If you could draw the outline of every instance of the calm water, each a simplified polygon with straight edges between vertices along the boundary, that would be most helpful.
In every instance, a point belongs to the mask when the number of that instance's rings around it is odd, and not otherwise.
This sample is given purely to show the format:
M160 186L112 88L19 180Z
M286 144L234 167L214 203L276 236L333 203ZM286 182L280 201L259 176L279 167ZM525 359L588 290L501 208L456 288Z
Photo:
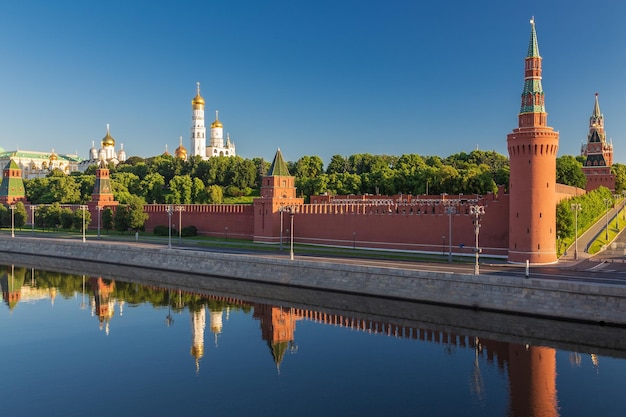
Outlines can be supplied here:
M189 415L240 416L623 416L626 403L626 353L608 356L559 350L546 345L528 346L393 323L393 311L379 313L390 318L387 322L325 311L257 303L238 298L151 287L87 275L76 276L13 266L0 267L3 302L0 308L0 408L2 416L174 416Z

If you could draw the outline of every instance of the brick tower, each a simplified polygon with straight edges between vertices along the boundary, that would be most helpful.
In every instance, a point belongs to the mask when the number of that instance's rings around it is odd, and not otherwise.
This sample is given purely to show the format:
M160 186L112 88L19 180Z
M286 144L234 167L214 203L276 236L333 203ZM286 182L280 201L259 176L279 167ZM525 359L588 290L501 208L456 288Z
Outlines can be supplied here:
M113 192L111 187L110 176L110 172L104 160L100 160L98 168L95 173L96 179L92 193L92 199L88 204L90 208L94 207L98 207L102 208L106 206L114 206L118 205L118 202L114 200Z
M581 155L586 157L582 170L586 177L586 190L591 191L603 186L611 190L615 190L615 175L611 173L611 167L613 163L613 145L606 142L606 134L604 128L604 119L599 107L598 95L596 92L594 109L589 122L589 132L586 144L581 147Z
M281 220L284 221L281 211L288 209L295 211L297 207L304 204L304 199L296 197L295 177L290 175L287 165L284 160L279 148L275 155L273 162L267 175L262 178L262 183L260 193L262 197L253 200L255 217L254 226L254 241L261 242L270 242L277 243L280 235L284 232L284 224L281 224Z
M547 115L544 104L544 93L542 89L542 59L539 54L534 19L532 19L530 41L525 63L524 89L521 98L521 108L518 118L518 127L507 136L507 144L510 161L510 174L509 249L508 258L509 262L529 262L533 264L553 263L557 261L556 248L556 197L555 193L556 171L556 160L559 134L547 125Z
M22 170L12 158L4 168L2 172L2 182L0 186L0 203L8 205L13 204L18 201L26 202L25 191L22 176Z

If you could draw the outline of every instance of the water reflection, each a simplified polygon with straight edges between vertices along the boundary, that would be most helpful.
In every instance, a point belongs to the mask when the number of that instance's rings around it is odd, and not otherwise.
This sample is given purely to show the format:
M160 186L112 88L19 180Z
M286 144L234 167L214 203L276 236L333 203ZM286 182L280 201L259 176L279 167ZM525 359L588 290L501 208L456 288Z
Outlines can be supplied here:
M189 352L195 364L195 372L199 375L205 348L206 315L212 340L216 348L231 311L252 312L252 317L259 322L261 339L266 343L278 374L287 353L297 353L296 330L298 322L305 321L371 334L443 345L453 354L458 347L474 351L469 389L476 399L482 400L486 390L482 367L488 363L508 376L508 416L558 417L556 350L550 347L524 345L395 323L392 319L387 321L317 310L266 304L220 295L205 294L173 288L146 286L97 277L82 277L15 266L4 266L0 281L3 300L12 315L31 300L49 299L52 305L58 295L68 299L80 296L79 309L84 310L88 298L92 316L97 318L99 328L108 336L114 330L116 313L122 317L126 302L131 306L148 303L157 308L166 308L165 326L170 327L174 325L173 313L190 312L191 344ZM571 363L579 367L582 360L580 353L573 353L569 356ZM599 362L596 355L591 355L595 368L599 370Z

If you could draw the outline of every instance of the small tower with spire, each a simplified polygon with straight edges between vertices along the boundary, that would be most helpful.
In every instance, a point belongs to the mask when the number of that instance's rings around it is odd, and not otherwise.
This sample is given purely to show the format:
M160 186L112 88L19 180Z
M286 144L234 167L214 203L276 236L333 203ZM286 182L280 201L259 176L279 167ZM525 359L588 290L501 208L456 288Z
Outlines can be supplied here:
M98 211L97 215L100 216L100 210L108 206L117 206L118 202L114 200L114 197L111 185L110 176L110 171L105 160L100 160L98 167L95 172L96 178L93 191L92 192L92 199L88 204L88 206L92 215L94 214L94 210Z
M26 202L25 192L22 175L22 171L19 165L12 159L10 159L8 164L4 168L2 172L2 182L0 185L0 203L7 205L13 204L18 201Z
M556 248L556 162L559 134L547 125L547 115L544 103L544 93L542 87L542 59L539 53L534 18L530 20L531 30L528 52L525 59L524 86L521 98L521 109L518 115L518 126L507 137L507 144L510 161L510 177L509 190L510 198L509 221L509 242L508 261L513 262L539 264L553 263L557 261Z
M297 211L299 207L304 204L304 199L296 197L295 177L290 174L286 163L279 148L268 172L262 179L262 183L260 192L261 197L253 199L253 204L255 209L254 234L254 240L260 242L275 243L279 242L281 230L285 229L280 222L289 216L281 216L281 212L285 213L285 210Z
M581 147L581 155L585 157L583 165L583 172L587 178L586 187L587 192L603 186L613 191L615 190L615 176L611 171L611 167L613 163L613 144L606 141L606 134L604 128L604 117L600 110L599 104L598 93L596 93L594 107L589 123L589 132L587 138L587 143Z

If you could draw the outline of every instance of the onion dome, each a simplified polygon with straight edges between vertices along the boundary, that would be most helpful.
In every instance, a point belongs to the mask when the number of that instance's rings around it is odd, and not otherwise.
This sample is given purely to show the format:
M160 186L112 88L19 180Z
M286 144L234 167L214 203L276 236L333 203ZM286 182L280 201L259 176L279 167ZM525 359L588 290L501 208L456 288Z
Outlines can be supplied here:
M175 157L182 159L186 159L187 157L187 151L185 147L183 146L182 141L182 135L180 138L180 142L179 147L176 148L175 153Z
M115 145L115 141L114 139L110 134L109 128L109 124L107 124L107 132L106 136L102 139L102 146L113 146Z
M49 159L50 161L54 161L58 160L58 156L54 153L54 149L53 148L51 155L50 153Z
M222 128L223 126L221 122L219 121L218 116L218 112L216 109L216 120L211 124L211 128Z
M118 153L118 161L122 162L126 161L127 157L126 158L126 153L123 148L123 144L121 144L120 150Z
M95 148L95 143L96 142L92 141L92 146L89 151L89 155L90 159L94 160L98 158L98 151L96 147Z
M166 156L171 156L170 152L169 154L167 143L165 146L165 152L161 155Z
M197 82L197 94L192 100L192 106L195 108L199 108L197 107L203 108L205 103L205 102L203 98L200 94L200 84L201 83Z

